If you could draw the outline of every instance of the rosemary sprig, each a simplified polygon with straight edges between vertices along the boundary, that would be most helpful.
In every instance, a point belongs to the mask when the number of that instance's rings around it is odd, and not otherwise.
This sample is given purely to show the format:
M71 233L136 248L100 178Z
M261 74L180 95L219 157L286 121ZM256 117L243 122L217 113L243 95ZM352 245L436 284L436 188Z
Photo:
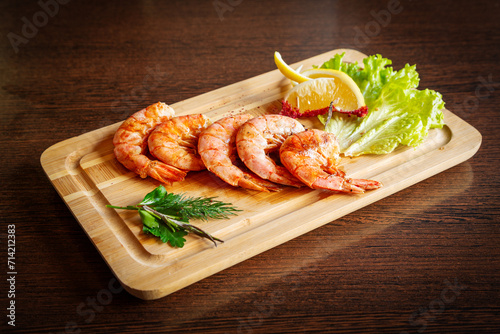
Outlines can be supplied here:
M216 197L187 197L181 194L168 193L162 185L147 194L141 202L134 206L127 206L123 207L117 206L107 205L108 208L131 210L138 210L143 224L143 231L154 235L160 238L163 242L167 242L174 247L183 247L185 242L184 236L190 232L202 237L210 239L217 247L216 241L223 242L223 241L212 236L198 227L190 224L189 220L193 219L208 220L209 218L218 219L223 219L236 214L239 210L235 208L229 203L222 202L214 199Z

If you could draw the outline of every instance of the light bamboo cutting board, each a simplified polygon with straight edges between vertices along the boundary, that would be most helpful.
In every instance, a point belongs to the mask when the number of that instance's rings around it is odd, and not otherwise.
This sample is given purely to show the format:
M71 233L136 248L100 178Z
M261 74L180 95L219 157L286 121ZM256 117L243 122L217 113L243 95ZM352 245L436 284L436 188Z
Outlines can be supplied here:
M219 200L230 202L243 211L238 215L226 220L212 220L195 224L225 242L216 247L208 240L188 235L184 248L175 249L142 232L142 224L136 211L118 211L104 207L108 204L120 206L135 205L149 192L160 184L151 178L142 179L119 164L113 156L112 138L120 122L58 143L47 149L41 156L41 163L51 182L118 279L131 294L146 300L160 298L356 210L370 204L466 160L475 154L481 143L481 134L471 126L447 110L444 110L446 127L432 130L425 142L417 148L400 148L391 154L382 156L365 156L343 160L342 165L348 177L374 179L382 182L385 187L359 195L333 194L327 191L289 188L277 193L265 193L229 186L208 171L189 173L185 181L167 187L168 191L194 196L217 196ZM214 121L228 115L246 112L255 115L279 112L280 100L291 86L277 69L258 76L172 105L177 115L203 113ZM318 65L331 58L335 53L346 52L345 60L362 62L365 55L353 50L341 49L325 53L293 65L294 69L302 63L306 69L314 64ZM307 127L319 126L313 119L302 120Z

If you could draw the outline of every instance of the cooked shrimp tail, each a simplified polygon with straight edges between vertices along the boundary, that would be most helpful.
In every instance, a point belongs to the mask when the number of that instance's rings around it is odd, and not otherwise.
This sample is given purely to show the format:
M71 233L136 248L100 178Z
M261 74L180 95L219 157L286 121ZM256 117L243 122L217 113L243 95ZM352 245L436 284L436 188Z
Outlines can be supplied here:
M353 185L363 189L366 190L378 189L378 188L382 187L382 183L378 181L373 180L361 179L350 179L350 183Z
M249 189L257 190L262 191L278 191L282 190L282 187L276 184L262 179L256 175L252 173L248 172L243 172L242 176L238 181L238 186Z
M158 161L150 160L146 170L147 175L163 183L170 184L175 181L183 181L188 172L179 169L173 166L168 165Z
M316 175L316 179L306 185L314 189L318 189L333 190L341 192L360 193L364 193L365 188L353 183L355 180L349 179L344 178L335 174L329 174L325 172L324 174Z

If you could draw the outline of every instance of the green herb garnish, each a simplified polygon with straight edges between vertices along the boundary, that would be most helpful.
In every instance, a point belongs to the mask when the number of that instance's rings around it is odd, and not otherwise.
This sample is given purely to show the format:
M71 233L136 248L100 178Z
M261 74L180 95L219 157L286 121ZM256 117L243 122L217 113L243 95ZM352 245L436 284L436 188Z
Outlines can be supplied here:
M137 210L143 223L143 231L158 237L165 243L169 242L170 246L182 248L185 242L184 236L191 232L202 237L210 239L217 246L216 241L223 242L223 241L212 236L189 222L190 219L208 220L209 218L218 219L228 218L229 215L235 215L239 210L233 207L230 203L226 203L216 200L215 197L187 197L181 194L168 193L164 186L161 185L151 192L147 194L141 202L134 206L130 206L122 207L110 205L105 206L109 208L129 210Z

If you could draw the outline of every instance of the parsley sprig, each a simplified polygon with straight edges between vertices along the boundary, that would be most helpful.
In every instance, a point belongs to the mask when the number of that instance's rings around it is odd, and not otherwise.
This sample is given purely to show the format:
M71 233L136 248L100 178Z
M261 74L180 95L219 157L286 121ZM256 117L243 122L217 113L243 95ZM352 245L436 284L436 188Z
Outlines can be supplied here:
M215 197L188 197L183 194L168 193L164 186L161 185L151 192L147 194L141 202L134 206L127 206L123 207L110 205L107 205L108 208L131 210L137 210L143 223L143 231L158 237L165 243L169 242L170 246L182 248L185 242L184 237L190 232L202 237L210 239L217 247L216 241L223 242L223 241L212 236L198 227L190 224L189 219L209 220L209 218L218 219L222 219L227 218L231 215L236 215L239 210L233 207L232 204L215 200Z

